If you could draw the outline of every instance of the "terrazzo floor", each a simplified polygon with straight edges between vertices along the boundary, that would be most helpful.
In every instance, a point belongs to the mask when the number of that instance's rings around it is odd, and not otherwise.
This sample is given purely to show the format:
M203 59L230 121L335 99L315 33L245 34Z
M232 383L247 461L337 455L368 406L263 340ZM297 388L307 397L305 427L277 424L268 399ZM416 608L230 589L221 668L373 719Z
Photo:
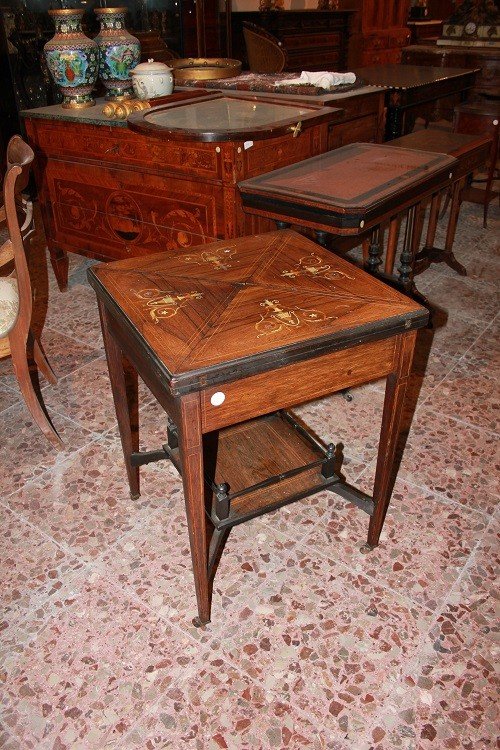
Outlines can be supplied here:
M133 503L128 493L104 357L94 294L87 284L83 258L71 257L69 293L61 294L44 262L41 237L35 245L36 306L46 317L42 343L61 379L55 387L41 381L45 400L67 448L59 454L37 433L21 400L8 361L0 362L1 515L0 747L9 750L115 750L171 748L201 750L390 750L479 749L497 746L498 710L496 557L498 553L498 377L499 373L498 282L500 269L497 208L492 206L489 230L483 230L479 206L463 206L455 252L470 272L466 279L440 264L418 278L418 285L436 307L434 331L424 330L419 339L406 423L416 407L380 547L367 556L359 552L368 528L365 514L326 492L235 529L229 538L215 582L212 624L196 630L191 624L195 603L181 485L175 470L165 464L143 467L142 497ZM349 481L371 489L384 385L379 382L354 390L351 404L337 395L297 410L321 437L345 444L344 471ZM141 421L143 447L153 448L164 441L166 419L143 387Z

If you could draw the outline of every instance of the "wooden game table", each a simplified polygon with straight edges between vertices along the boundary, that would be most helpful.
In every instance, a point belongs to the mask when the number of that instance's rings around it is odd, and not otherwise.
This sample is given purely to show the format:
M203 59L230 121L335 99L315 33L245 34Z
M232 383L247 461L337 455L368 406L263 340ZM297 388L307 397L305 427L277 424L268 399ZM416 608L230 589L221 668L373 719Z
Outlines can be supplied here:
M420 239L423 217L420 208L425 201L448 186L454 179L457 163L454 158L443 154L393 147L388 144L352 144L320 156L239 183L243 207L249 213L274 219L280 228L293 224L313 228L320 244L325 244L328 233L337 237L349 235L361 237L371 236L365 266L371 273L379 272L382 256L380 226L389 221L385 270L388 274L393 265L397 245L400 217L405 214L407 218L404 245L401 253L398 274L394 278L406 292L415 292L413 280L414 262Z
M281 231L228 240L193 248L94 266L87 274L98 300L111 382L132 498L139 497L139 466L154 461L170 459L182 474L198 608L195 626L210 621L213 578L223 546L231 527L322 490L333 491L369 515L367 550L377 545L391 494L391 474L417 329L427 323L428 312L412 300L293 231ZM373 497L351 486L339 475L334 442L326 446L288 411L289 407L382 377L387 379ZM165 445L147 452L139 452L137 372L166 411L170 421Z

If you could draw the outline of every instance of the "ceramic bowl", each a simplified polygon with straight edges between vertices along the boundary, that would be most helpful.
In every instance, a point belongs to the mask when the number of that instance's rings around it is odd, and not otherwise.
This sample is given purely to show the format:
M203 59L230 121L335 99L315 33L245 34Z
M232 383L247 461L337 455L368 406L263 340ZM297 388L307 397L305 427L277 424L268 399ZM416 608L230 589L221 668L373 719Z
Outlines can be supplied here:
M159 97L170 95L174 87L174 80L172 70L166 64L149 59L146 63L142 63L135 67L131 72L132 84L136 97L141 100L152 99Z

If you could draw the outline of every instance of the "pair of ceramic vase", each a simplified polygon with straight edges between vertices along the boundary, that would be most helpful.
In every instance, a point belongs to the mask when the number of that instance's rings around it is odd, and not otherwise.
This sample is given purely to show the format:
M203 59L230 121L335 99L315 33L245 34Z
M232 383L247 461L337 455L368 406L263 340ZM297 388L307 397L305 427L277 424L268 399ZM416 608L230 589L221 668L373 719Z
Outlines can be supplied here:
M43 48L49 71L62 92L64 97L62 106L66 108L80 108L93 106L92 90L99 76L107 91L106 100L124 100L133 97L131 77L130 71L137 66L140 60L140 42L125 29L126 7L106 8L94 9L102 27L97 37L93 41L83 33L81 23L84 9L57 9L48 11L55 23L56 31L54 36Z

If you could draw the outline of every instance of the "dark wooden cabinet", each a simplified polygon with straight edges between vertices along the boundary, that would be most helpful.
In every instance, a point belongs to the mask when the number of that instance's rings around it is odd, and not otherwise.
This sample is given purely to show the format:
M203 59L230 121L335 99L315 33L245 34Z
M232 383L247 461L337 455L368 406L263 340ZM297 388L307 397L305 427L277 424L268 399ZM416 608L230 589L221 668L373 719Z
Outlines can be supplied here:
M341 0L341 7L356 8L357 12L354 17L352 32L349 49L349 67L390 64L400 62L402 48L408 44L410 34L407 24L410 0Z
M247 21L261 26L280 40L288 55L287 70L293 71L312 70L333 70L344 71L347 67L349 37L350 33L350 22L354 13L349 11L327 11L306 10L302 11L238 12L232 13L232 55L246 63L246 50L242 30L243 21Z

